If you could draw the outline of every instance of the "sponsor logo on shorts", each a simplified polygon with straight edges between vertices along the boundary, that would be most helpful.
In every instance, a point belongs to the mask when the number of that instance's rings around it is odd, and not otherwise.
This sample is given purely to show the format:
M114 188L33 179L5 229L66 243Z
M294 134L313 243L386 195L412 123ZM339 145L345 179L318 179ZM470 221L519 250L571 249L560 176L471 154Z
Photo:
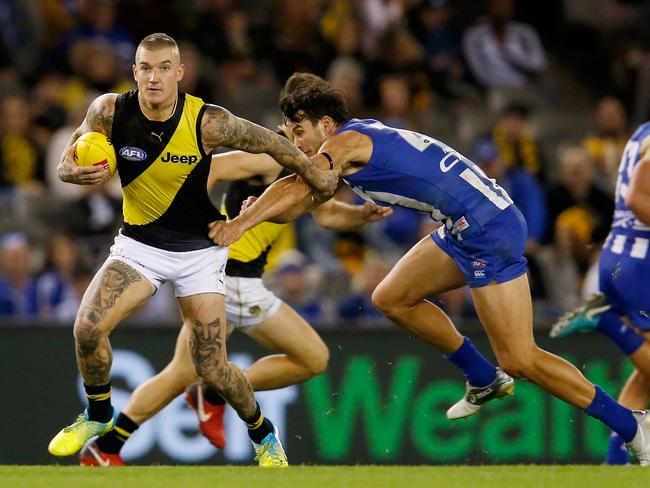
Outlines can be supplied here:
M483 269L479 270L475 270L474 273L474 277L477 278L485 278L485 270L481 270Z
M250 306L249 311L250 315L255 317L260 315L262 311L261 307L258 305L256 305L251 307Z
M485 260L481 259L477 259L472 261L472 267L475 268L483 268L487 266L487 262Z
M128 255L121 249L111 249L109 253L109 257L118 257L122 258L127 261L129 261L144 268L147 268L147 266L141 262Z
M175 163L186 164L191 165L197 163L199 160L198 156L194 155L177 155L167 152L161 159L162 162L168 163Z
M147 157L147 153L143 150L136 147L127 146L123 147L119 150L119 155L126 159L130 161L144 161Z
M459 233L465 230L470 227L470 224L469 224L464 216L461 216L453 225L453 229L454 233Z

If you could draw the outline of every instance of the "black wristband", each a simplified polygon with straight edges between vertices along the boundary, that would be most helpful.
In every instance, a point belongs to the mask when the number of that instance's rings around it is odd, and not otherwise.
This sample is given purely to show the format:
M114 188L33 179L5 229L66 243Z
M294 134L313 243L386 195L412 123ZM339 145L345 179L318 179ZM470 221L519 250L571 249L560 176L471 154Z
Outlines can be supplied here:
M328 153L324 152L322 152L318 154L320 154L322 155L328 160L329 164L329 169L332 170L333 170L333 161L331 157Z

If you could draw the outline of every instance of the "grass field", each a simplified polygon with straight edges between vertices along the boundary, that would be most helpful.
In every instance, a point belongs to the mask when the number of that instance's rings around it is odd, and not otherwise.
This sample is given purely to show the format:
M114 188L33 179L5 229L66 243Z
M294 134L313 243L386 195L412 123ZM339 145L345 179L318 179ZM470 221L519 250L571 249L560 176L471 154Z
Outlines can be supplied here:
M562 487L581 488L590 487L607 488L650 487L650 470L637 467L571 466L520 466L433 467L425 466L295 466L285 470L264 470L254 467L213 466L209 467L163 466L134 467L106 469L60 466L0 466L0 488L34 487L61 487L81 486L86 487L143 488L172 486L178 488L211 487L267 487L271 488L294 487L316 488L361 487L394 487L405 488L424 487L457 488L492 487L501 488Z

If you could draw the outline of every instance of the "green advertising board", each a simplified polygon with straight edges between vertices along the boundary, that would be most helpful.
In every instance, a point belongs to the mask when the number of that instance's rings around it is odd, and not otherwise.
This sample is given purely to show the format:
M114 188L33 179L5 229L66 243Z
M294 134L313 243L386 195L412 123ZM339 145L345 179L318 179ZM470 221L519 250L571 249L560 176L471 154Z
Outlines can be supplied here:
M302 385L258 394L263 410L280 428L291 463L330 464L455 464L530 463L601 463L609 434L603 425L525 381L518 381L514 397L487 405L480 414L464 421L448 422L444 411L464 393L463 377L434 350L401 330L329 330L321 333L331 352L329 371ZM5 438L16 440L0 447L0 464L75 463L77 458L54 459L46 452L49 439L60 427L73 419L83 408L81 384L76 368L71 330L60 328L2 327L0 333L2 348L1 416ZM226 414L228 445L220 453L198 434L195 416L180 397L135 433L123 454L129 464L172 463L232 464L251 463L253 455L245 431L232 410ZM170 361L178 329L126 328L114 332L113 397L117 409L124 407L131 391ZM573 361L584 374L616 396L631 366L603 336L584 336L564 341L539 340L542 346ZM235 334L229 342L230 357L244 368L265 352L243 335ZM488 343L481 330L469 334L479 349L489 353Z

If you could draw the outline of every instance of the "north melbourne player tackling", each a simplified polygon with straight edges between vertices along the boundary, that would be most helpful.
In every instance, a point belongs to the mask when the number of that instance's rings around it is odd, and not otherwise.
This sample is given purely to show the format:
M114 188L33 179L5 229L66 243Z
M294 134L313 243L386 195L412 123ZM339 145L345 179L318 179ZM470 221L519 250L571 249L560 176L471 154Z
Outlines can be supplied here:
M296 74L288 80L281 106L296 145L322 167L333 167L353 190L366 199L414 209L427 213L442 224L438 230L415 245L398 263L373 293L373 303L381 312L445 354L446 358L462 370L467 380L467 391L464 398L447 411L448 418L462 418L476 413L486 401L513 391L510 375L525 378L605 423L622 438L635 453L643 466L650 464L650 416L644 411L633 412L590 383L572 364L536 346L532 330L532 306L523 254L527 231L525 221L504 190L487 178L477 166L449 146L431 137L406 130L392 128L374 120L350 119L343 98L324 81L314 75ZM308 188L294 177L287 177L271 186L254 205L230 222L213 222L210 235L223 246L233 242L247 229L266 219L286 220L315 205ZM477 311L503 372L487 361L466 338L457 331L445 313L425 298L469 284Z
M224 270L228 253L227 248L214 245L206 236L207 222L224 218L212 205L207 194L207 183L210 167L210 152L221 145L256 153L266 152L283 166L298 174L323 195L332 195L338 176L320 170L288 141L269 130L234 116L222 107L205 104L199 99L177 90L184 71L176 43L170 36L159 33L145 37L138 46L133 73L139 89L122 95L104 94L93 102L82 125L75 132L58 168L59 177L64 181L79 184L99 184L111 176L105 169L79 168L73 162L74 143L81 134L91 131L102 132L112 139L117 155L124 200L124 226L116 238L106 262L98 272L83 297L74 326L77 359L88 399L88 407L73 424L61 430L50 442L49 449L52 454L62 456L76 453L91 437L107 433L114 425L110 380L111 355L110 332L132 311L144 303L166 280L173 284L189 340L189 354L197 375L226 399L247 425L261 466L287 466L287 460L273 425L262 415L249 382L241 371L227 360L224 294Z

